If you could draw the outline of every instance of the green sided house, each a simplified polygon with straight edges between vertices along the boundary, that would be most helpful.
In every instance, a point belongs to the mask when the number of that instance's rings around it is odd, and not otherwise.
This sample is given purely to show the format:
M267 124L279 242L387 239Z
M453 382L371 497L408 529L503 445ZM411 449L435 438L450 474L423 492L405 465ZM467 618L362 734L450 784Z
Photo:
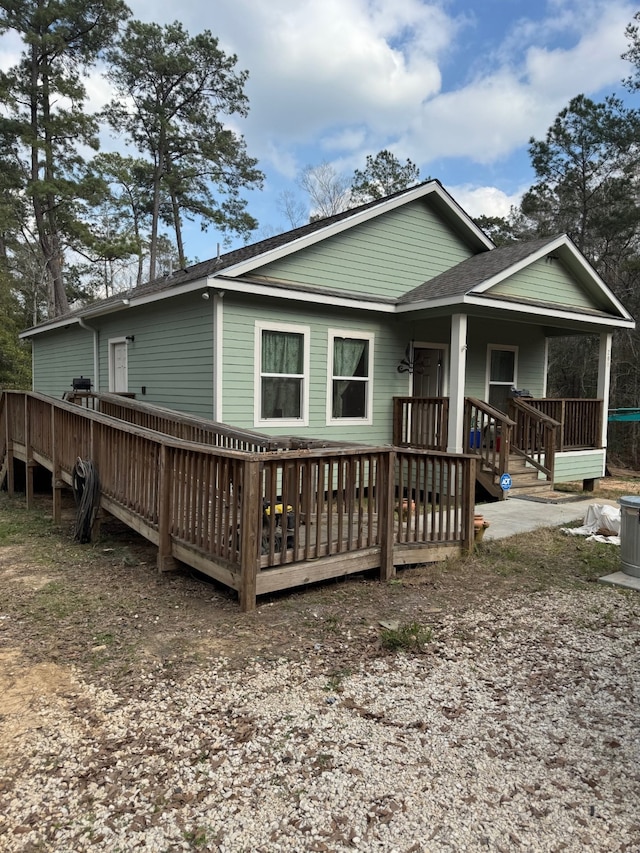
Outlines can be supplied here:
M74 377L90 378L94 392L127 393L145 401L266 434L397 445L477 454L477 477L488 493L501 497L500 476L509 472L514 488L572 480L594 481L604 473L611 345L614 330L634 327L633 319L566 236L497 248L435 180L212 259L24 331L33 344L33 390L59 397L70 391ZM547 345L553 336L598 335L600 344L596 400L550 399L547 395Z

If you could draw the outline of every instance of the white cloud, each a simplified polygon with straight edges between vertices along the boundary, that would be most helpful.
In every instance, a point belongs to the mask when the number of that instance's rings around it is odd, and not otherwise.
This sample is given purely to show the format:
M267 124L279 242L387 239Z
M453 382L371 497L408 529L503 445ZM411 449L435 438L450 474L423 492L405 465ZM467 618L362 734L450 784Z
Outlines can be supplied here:
M470 184L457 185L446 188L467 214L474 218L483 215L491 217L507 217L512 207L519 205L524 190L510 195L493 186L474 186Z

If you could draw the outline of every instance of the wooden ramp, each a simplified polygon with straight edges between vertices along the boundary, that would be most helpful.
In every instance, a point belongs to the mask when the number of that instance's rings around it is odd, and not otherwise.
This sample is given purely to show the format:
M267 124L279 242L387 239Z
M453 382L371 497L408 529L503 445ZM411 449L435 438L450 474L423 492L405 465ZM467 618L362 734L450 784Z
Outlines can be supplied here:
M439 560L473 548L475 459L469 455L456 455L403 448L279 440L245 432L110 395L100 395L96 409L27 392L3 392L0 402L0 469L12 493L14 459L26 465L26 503L33 501L33 467L40 465L52 473L54 520L60 519L61 490L71 484L77 458L91 460L100 476L99 506L158 546L158 570L166 571L183 561L237 591L243 611L254 608L257 595L365 570L377 570L381 579L389 579L399 565ZM143 425L153 421L162 431Z

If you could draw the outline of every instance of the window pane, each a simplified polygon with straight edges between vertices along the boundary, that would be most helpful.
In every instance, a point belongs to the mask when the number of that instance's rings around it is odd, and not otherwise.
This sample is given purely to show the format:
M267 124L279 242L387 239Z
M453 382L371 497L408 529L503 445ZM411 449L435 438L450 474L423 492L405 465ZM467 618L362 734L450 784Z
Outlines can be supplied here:
M490 382L502 382L513 383L514 379L515 361L515 352L511 350L491 350Z
M489 404L500 411L507 413L509 404L510 385L490 385L489 400Z
M334 376L347 377L353 376L366 377L368 374L368 340L348 338L334 338Z
M366 418L366 406L367 382L364 381L334 380L333 385L333 395L332 418Z
M304 335L297 333L263 330L262 335L262 373L292 374L303 374L304 342Z
M301 418L302 380L273 377L262 377L262 410L261 419L294 418Z

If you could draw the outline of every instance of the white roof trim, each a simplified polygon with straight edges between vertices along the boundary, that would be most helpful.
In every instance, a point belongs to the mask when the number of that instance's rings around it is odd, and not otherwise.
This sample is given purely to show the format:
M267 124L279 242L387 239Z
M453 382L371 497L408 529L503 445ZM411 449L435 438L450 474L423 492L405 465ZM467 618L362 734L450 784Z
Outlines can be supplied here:
M603 280L587 261L567 235L561 235L520 261L515 263L499 273L473 288L469 293L478 294L484 293L496 285L559 249L563 249L569 252L574 260L578 262L587 276L592 280L605 297L626 320L634 320Z
M219 292L228 291L274 298L286 298L301 302L325 305L392 314L396 312L398 306L393 302L381 302L374 300L369 301L360 299L355 295L351 297L333 294L329 291L318 292L301 290L284 286L276 286L229 278L210 278L209 285Z
M618 328L635 328L635 321L631 318L627 319L611 317L603 317L595 314L575 313L561 308L555 309L545 304L544 308L519 302L502 301L494 297L485 298L481 295L471 293L449 297L443 297L411 303L404 303L396 306L396 313L405 314L417 311L440 308L474 306L502 310L512 313L531 315L540 320L542 316L584 324L597 325Z
M58 318L37 327L25 330L18 335L21 339L31 337L46 332L78 324L80 320L89 321L93 318L113 313L133 307L160 301L169 297L176 296L203 289L208 287L208 278L201 278L176 287L140 296L127 296L125 292L120 299L105 305L88 306L74 315Z
M489 249L494 248L494 244L444 189L437 181L432 181L394 197L382 201L378 204L357 212L325 227L273 249L264 252L252 258L222 269L216 273L236 277L273 262L369 220L376 218L382 214L434 193L470 233L483 245Z

